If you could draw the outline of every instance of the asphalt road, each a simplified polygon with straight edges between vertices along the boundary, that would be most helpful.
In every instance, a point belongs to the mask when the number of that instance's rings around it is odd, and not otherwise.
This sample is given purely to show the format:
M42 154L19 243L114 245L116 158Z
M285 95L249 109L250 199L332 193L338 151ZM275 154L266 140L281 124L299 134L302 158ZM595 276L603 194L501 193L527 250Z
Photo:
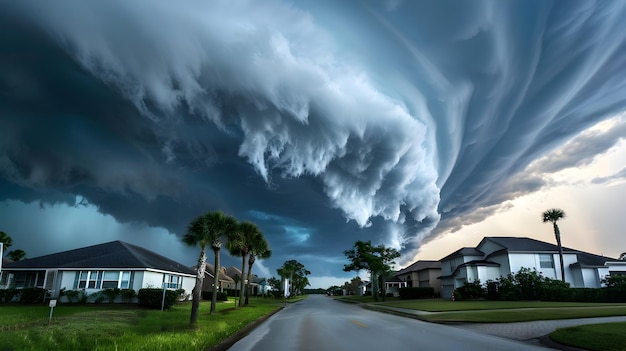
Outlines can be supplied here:
M535 345L461 329L363 309L359 306L336 301L323 295L311 295L305 300L288 306L283 310L273 316L231 347L229 351L241 351L256 350L260 351L277 350L331 350L335 351L350 350L366 351L371 350L381 351L404 350L481 350L504 350L508 351L523 350L549 350Z

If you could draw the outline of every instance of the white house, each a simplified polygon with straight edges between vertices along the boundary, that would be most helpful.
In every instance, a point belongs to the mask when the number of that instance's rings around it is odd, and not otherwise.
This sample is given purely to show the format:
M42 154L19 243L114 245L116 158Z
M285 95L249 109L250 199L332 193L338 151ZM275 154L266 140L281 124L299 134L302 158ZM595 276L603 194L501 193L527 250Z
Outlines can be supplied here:
M561 280L561 274L558 250L556 245L524 237L486 237L474 248L468 247L462 248L441 259L441 277L442 297L449 297L454 289L462 286L466 281L470 282L478 280L482 283L519 271L522 267L537 270L545 277ZM611 274L620 274L626 271L624 261L563 247L563 258L565 269L565 281L569 283L571 287L578 287L597 288L602 286L601 282L604 277Z
M0 281L0 289L9 288L25 288L32 287L45 288L51 292L51 297L58 297L60 289L73 290L84 290L88 295L108 288L133 289L137 291L142 288L160 288L164 286L169 289L183 289L190 294L195 284L195 272L191 268L144 248L120 241L114 241L107 243L91 246L18 261L5 264Z

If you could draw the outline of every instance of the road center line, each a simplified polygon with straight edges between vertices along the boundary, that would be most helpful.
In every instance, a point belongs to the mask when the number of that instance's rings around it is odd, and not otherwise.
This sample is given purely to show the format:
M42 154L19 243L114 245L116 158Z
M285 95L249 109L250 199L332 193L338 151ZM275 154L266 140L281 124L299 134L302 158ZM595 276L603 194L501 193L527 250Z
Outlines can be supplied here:
M367 325L364 324L355 320L352 320L350 321L362 327L367 328L368 328Z

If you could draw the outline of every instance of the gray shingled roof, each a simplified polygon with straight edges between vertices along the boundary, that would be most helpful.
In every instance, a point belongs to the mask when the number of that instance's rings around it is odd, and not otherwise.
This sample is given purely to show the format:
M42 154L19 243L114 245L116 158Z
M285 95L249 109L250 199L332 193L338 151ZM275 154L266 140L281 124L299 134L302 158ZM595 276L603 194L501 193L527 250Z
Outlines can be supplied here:
M481 251L475 248L471 247L465 247L456 251L441 259L440 261L442 261L450 258L464 256L478 256L483 257L484 253Z
M144 248L121 241L114 241L106 243L95 245L14 262L7 264L3 269L94 269L119 268L149 268L172 272L196 275L191 268Z
M482 240L489 240L501 246L511 252L520 251L531 251L535 252L548 251L558 251L557 245L525 237L486 237ZM567 252L578 251L569 248L563 247L563 252Z
M415 272L420 271L426 269L440 269L441 267L441 263L440 261L430 260L419 260L403 269L399 270L396 274L397 275L405 274L411 272Z

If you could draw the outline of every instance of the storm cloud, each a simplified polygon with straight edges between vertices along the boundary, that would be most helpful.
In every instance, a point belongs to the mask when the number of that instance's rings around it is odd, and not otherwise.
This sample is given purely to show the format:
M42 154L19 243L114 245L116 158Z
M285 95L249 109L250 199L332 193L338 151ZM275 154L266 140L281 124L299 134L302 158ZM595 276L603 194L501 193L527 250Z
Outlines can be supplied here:
M309 257L310 265L319 265L319 275L334 275L342 266L337 257L357 239L388 243L411 253L439 234L492 214L511 199L546 185L543 175L583 164L625 138L623 120L599 134L576 135L626 110L626 4L619 1L483 1L479 2L281 1L109 1L105 2L59 1L49 4L27 1L0 1L0 199L74 206L76 195L121 223L140 222L181 236L190 220L202 212L218 210L258 223L273 247L273 267L292 257ZM573 138L569 153L540 158Z

